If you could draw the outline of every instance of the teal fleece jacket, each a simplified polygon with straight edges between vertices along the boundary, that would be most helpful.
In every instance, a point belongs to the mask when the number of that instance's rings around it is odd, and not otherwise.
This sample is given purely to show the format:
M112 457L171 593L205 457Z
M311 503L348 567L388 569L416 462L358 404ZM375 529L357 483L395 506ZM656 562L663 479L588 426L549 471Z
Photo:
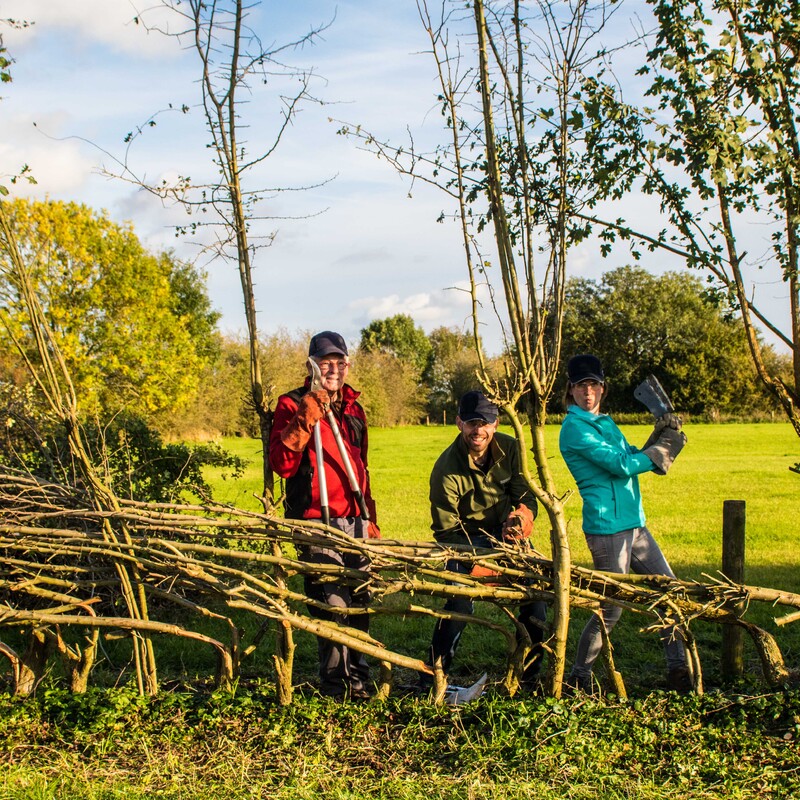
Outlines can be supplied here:
M561 428L559 444L561 453L578 487L583 503L583 529L585 533L607 535L645 525L645 518L637 475L651 471L654 465L648 456L630 445L610 416L603 414L592 414L575 405L570 405Z

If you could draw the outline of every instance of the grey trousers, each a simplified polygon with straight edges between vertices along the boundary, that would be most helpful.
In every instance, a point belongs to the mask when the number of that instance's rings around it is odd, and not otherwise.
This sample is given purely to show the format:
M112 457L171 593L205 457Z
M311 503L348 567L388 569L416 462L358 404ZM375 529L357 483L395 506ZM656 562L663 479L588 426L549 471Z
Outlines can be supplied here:
M353 692L362 692L368 689L370 675L367 660L363 654L348 647L317 636L320 667L320 693L331 696L344 696ZM338 609L366 607L370 598L367 590L358 591L349 586L334 582L321 582L310 576L305 576L305 592L308 597ZM344 553L335 548L305 547L300 555L303 560L310 563L336 565L369 572L371 562L363 555L356 553ZM314 618L338 622L367 633L369 628L369 616L365 614L347 615L308 605L309 614ZM355 538L366 538L366 523L359 517L331 518L330 525Z
M633 573L675 576L654 538L646 527L625 530L611 535L584 534L593 559L594 569L619 574ZM582 632L578 645L575 662L570 674L589 679L595 661L602 650L602 633L598 616L594 613ZM684 666L686 662L685 650L680 636L674 628L662 629L660 634L668 669ZM606 631L610 633L620 618L622 611L620 607L608 604L600 607Z

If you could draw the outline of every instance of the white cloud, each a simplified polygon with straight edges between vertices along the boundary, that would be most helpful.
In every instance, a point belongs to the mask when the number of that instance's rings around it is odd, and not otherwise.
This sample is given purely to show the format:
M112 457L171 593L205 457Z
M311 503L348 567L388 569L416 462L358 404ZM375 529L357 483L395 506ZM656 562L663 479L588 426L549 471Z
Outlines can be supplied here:
M26 188L25 195L40 198L46 196L61 197L79 193L86 183L94 164L82 152L81 146L75 141L54 141L46 137L35 127L33 117L16 115L6 118L3 137L0 141L0 175L15 175L26 164L38 182L36 185L24 184ZM57 113L45 118L46 127L59 130L64 118L62 114Z
M394 294L383 296L367 296L354 299L347 306L348 311L364 326L377 319L381 319L399 314L408 314L428 333L437 327L444 326L464 329L471 326L471 301L466 285L462 283L457 286L406 295Z
M100 44L118 51L145 56L166 56L177 53L175 43L157 33L148 33L134 21L138 14L136 5L128 0L41 0L5 0L3 4L3 17L32 23L28 28L15 33L13 38L23 47L33 44L40 37L51 34L63 37L73 46L87 46L93 44ZM151 12L152 24L165 22L165 14Z

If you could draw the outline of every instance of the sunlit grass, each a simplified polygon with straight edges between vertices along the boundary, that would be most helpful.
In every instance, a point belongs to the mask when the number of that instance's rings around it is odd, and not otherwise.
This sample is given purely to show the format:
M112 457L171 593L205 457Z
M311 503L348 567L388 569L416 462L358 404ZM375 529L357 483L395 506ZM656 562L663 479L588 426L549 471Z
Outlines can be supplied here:
M641 482L648 523L679 578L707 582L721 567L722 509L725 499L747 501L746 582L800 592L798 561L798 523L800 519L800 477L788 469L800 459L800 442L788 424L687 425L688 444L668 476L644 475ZM370 429L370 470L381 530L385 538L422 541L431 540L428 493L429 472L435 460L456 435L455 426ZM641 636L638 631L646 619L626 613L613 635L618 663L632 689L662 680L663 662L655 635ZM551 469L560 492L572 491L567 507L573 562L588 566L592 563L581 530L581 501L558 450L559 425L551 425L545 430ZM258 509L256 497L261 487L260 442L228 438L223 445L253 462L242 479L215 483L220 499ZM502 667L502 646L495 635L470 625L463 637L454 671L468 677L484 670L496 671ZM379 638L412 655L424 656L430 638L430 620L389 618L376 619L375 630ZM751 618L776 634L789 663L800 655L800 628L797 624L777 631L772 620L777 612L762 606L751 611ZM718 660L720 630L714 625L696 625L694 629L709 678L712 682ZM546 514L539 515L534 536L537 547L549 554L549 539ZM623 431L632 443L642 445L650 432L647 426L624 426ZM586 616L575 611L570 629L570 658ZM306 662L314 663L312 652Z
M788 467L800 460L800 442L788 424L687 425L689 443L668 476L645 475L640 478L648 523L675 568L686 571L689 578L719 567L721 549L722 503L728 499L747 501L747 564L755 576L764 569L793 571L797 563L797 531L800 518L800 476L790 472ZM370 430L370 474L382 533L387 539L424 540L431 539L428 493L429 474L434 461L456 436L455 426L421 426ZM224 439L222 445L249 461L245 475L235 481L212 480L218 500L257 510L261 506L255 498L261 487L261 448L255 439ZM545 429L551 469L562 492L574 491L566 506L575 562L590 562L580 526L581 503L573 482L558 451L558 425ZM646 426L623 426L623 431L633 444L642 444L650 431ZM537 544L546 546L546 518L542 514L537 525Z

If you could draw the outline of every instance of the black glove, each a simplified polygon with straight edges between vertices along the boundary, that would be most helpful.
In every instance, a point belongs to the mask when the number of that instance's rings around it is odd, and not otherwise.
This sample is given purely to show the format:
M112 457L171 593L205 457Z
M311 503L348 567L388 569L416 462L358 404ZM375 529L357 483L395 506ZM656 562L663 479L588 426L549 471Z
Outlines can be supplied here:
M687 442L687 438L685 434L670 427L664 427L655 442L642 450L655 465L654 472L660 475L666 475L670 467Z

